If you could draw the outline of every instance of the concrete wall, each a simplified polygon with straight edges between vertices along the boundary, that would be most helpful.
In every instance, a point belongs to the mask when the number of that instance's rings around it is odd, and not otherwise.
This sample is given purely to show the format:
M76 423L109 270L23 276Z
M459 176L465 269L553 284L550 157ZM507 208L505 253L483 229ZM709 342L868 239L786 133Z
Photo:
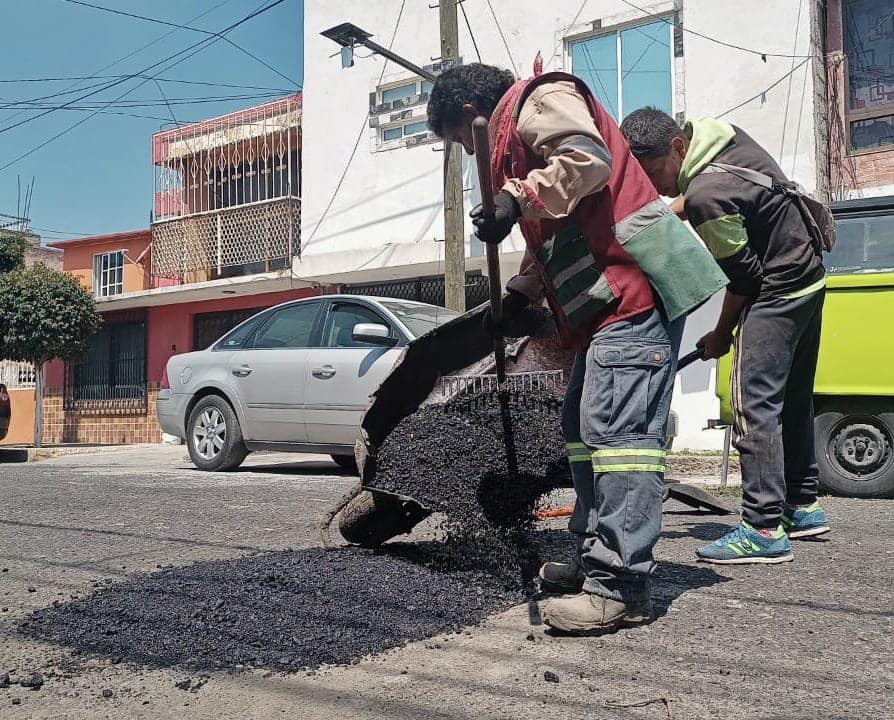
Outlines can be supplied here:
M121 250L125 250L124 281L123 293L148 289L151 285L148 270L148 253L145 253L150 243L150 235L148 230L143 232L127 234L125 238L98 239L94 242L75 241L66 244L60 243L54 246L63 248L62 269L76 277L82 285L92 292L93 288L93 255ZM136 261L141 258L141 263Z
M336 46L318 33L341 22L351 22L372 33L378 43L389 46L397 20L401 0L367 3L333 0L326 3L309 3L305 9L305 52L303 258L295 267L297 275L339 273L376 279L382 276L405 277L440 271L443 233L441 175L442 154L431 145L375 152L375 131L367 128L368 96L377 85L385 61L358 50L355 68L341 69ZM731 0L638 1L637 5L650 12L666 13L680 8L683 27L728 43L767 53L765 61L759 54L730 48L688 32L683 32L683 56L674 60L674 111L690 117L725 114L723 118L746 129L806 188L817 186L812 70L809 62L798 67L804 58L777 57L773 55L807 55L810 50L810 5L786 0L763 0L759 5ZM583 3L579 0L491 0L505 35L505 46L487 3L465 3L483 60L529 75L537 52L543 53L545 70L572 70L565 40L643 18L645 14L620 0ZM711 367L704 363L682 373L677 382L674 405L681 418L681 434L676 447L719 448L722 432L701 432L707 418L718 416ZM439 55L438 12L426 3L407 3L394 39L393 50L421 65ZM686 350L712 326L720 305L717 299L690 318L683 344ZM523 241L514 236L504 245L505 275L509 275ZM466 62L476 59L469 33L460 15L460 53ZM466 161L466 209L479 199L477 184ZM383 81L411 77L389 63ZM477 268L482 265L481 257L468 261Z

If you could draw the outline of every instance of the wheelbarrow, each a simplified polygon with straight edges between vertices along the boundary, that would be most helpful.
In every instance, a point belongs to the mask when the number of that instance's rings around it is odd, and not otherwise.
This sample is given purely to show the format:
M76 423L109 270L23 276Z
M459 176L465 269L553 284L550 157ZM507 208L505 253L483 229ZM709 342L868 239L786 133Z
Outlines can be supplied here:
M448 402L463 394L497 389L492 337L485 329L484 316L489 306L484 304L412 341L389 375L374 393L362 421L360 435L354 448L360 477L359 484L330 508L323 519L321 529L324 544L330 545L329 528L337 515L340 534L349 542L373 548L396 536L408 533L433 511L413 498L376 487L376 467L377 451L388 436L401 421L427 404ZM518 391L546 389L563 396L574 354L561 348L549 315L545 310L533 309L508 334L526 332L522 337L506 342L506 386ZM664 497L672 497L692 506L723 514L733 512L723 502L700 489L677 482L667 482ZM556 488L572 487L570 471L565 463L561 472L549 478ZM700 352L696 351L682 358L679 369L700 358Z

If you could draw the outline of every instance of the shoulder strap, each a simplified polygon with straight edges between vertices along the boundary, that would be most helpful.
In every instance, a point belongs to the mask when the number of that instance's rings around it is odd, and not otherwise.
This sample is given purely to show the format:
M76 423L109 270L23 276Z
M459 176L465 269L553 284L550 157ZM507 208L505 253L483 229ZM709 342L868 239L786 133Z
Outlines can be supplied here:
M711 162L708 167L715 168L720 171L731 173L742 179L770 190L773 190L778 186L772 177L764 173L749 168L721 163Z

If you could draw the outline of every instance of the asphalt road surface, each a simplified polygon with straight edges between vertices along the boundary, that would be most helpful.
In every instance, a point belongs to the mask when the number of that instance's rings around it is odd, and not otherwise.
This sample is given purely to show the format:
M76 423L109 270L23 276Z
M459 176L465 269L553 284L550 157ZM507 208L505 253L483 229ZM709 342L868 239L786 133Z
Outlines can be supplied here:
M323 457L252 455L241 472L213 475L192 470L182 448L158 447L66 457L25 465L0 464L0 718L342 718L539 719L544 717L625 719L776 718L790 720L894 718L894 501L823 500L834 529L828 540L795 544L796 561L782 566L713 568L695 563L693 550L734 522L667 504L655 588L659 617L652 625L597 638L557 638L545 634L534 603L489 597L478 604L479 613L451 613L450 608L471 608L477 589L438 581L439 597L428 597L423 557L406 543L387 554L388 561L411 562L404 593L393 593L396 577L382 583L390 595L340 590L355 607L356 617L337 615L324 643L348 642L367 633L378 617L393 642L356 646L363 655L333 654L345 663L284 672L274 662L232 661L222 654L212 669L197 669L175 652L163 662L139 662L149 644L192 609L193 593L155 605L151 616L136 613L131 624L148 623L147 631L123 637L110 652L90 653L73 640L54 642L30 638L18 628L35 612L70 612L73 602L101 608L94 600L138 587L187 588L196 575L231 578L234 567L258 584L259 604L244 603L230 622L240 631L251 630L251 623L281 624L299 644L319 629L297 625L283 593L311 592L316 602L326 604L326 581L315 588L289 586L271 567L319 562L317 522L330 503L354 484ZM339 549L337 558L346 579L370 575L361 552ZM557 547L565 541L560 520L538 525L541 546ZM424 615L430 621L419 638L402 645L403 624ZM85 624L108 621L92 609L82 617ZM420 532L417 547L429 547L431 538Z

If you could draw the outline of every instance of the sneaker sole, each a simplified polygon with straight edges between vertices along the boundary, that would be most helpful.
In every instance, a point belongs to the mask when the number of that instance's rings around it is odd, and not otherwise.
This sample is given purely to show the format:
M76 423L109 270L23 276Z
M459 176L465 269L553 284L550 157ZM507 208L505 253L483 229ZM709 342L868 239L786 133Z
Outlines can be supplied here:
M786 555L771 557L762 556L744 557L740 557L729 559L716 559L697 556L699 561L714 564L780 564L786 562L794 561L794 554L788 554Z
M818 536L830 532L830 526L820 526L818 527L795 531L788 533L789 539L794 539Z

